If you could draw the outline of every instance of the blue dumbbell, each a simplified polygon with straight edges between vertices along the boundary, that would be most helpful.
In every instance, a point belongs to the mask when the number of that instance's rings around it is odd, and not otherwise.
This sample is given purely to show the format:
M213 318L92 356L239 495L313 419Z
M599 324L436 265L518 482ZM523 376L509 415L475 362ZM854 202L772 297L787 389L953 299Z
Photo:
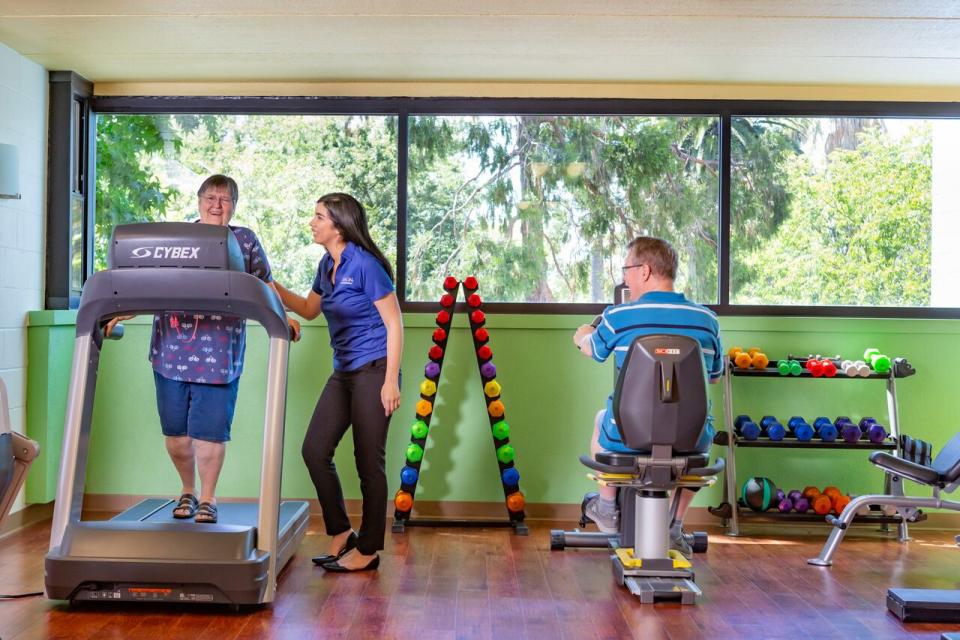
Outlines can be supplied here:
M767 415L761 419L760 426L763 434L769 438L770 440L779 441L783 439L785 434L785 430L782 424L778 421L776 417Z
M752 421L750 417L746 415L738 415L734 422L735 431L738 435L746 440L756 440L760 434L760 427Z
M404 466L401 472L401 483L408 486L411 485L416 484L418 479L418 472L415 468L408 466Z
M829 418L821 416L816 418L813 424L813 426L818 436L822 441L829 442L835 441L838 435L838 430Z
M800 416L792 416L788 422L788 428L797 440L803 442L811 440L814 434L813 428Z

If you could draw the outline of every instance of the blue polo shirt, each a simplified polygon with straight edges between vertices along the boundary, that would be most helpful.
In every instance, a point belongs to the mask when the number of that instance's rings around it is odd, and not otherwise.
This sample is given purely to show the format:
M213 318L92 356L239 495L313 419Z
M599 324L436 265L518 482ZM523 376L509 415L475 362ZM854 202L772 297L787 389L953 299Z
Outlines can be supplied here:
M724 355L719 334L719 325L716 315L709 309L686 299L682 293L655 291L642 295L637 301L611 306L604 310L601 322L590 337L593 359L603 363L613 353L618 377L630 344L639 336L654 334L682 335L696 339L701 345L706 372L711 381L722 376L724 369ZM612 392L607 401L607 409L601 425L600 445L607 450L625 452L632 451L624 446L614 420ZM713 437L712 417L708 415L707 424L695 450L703 452L708 450Z
M322 312L328 323L331 344L334 354L334 369L340 371L353 371L367 363L387 355L386 328L374 303L394 291L394 285L382 264L370 253L349 241L341 255L340 263L335 276L335 281L331 281L331 274L334 264L333 259L328 253L321 259L312 289L322 298Z

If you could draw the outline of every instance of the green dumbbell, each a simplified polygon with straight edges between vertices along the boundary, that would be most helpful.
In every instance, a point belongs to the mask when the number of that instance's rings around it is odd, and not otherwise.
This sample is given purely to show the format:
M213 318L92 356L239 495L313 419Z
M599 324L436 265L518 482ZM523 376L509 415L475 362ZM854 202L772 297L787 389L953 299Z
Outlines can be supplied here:
M492 432L495 438L502 440L508 438L510 429L508 423L501 420L492 425Z
M779 360L777 364L777 369L780 375L786 376L787 375L800 376L803 370L802 366L799 361L793 359Z
M428 427L424 420L416 420L411 427L411 433L414 438L420 439L426 437L428 431Z
M891 368L891 360L888 356L883 354L877 348L868 348L864 354L864 360L877 374L884 374L889 372Z
M499 461L504 464L507 464L514 460L515 452L513 447L509 445L503 445L497 449L496 455Z
M424 452L422 448L418 445L412 442L407 448L406 452L406 456L408 461L413 463L418 462L422 460Z

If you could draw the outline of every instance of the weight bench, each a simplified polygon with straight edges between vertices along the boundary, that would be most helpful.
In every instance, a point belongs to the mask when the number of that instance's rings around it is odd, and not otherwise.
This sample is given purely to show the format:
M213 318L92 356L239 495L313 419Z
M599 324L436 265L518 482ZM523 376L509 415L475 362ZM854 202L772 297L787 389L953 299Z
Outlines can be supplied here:
M900 495L878 494L865 495L854 498L838 516L826 516L833 528L819 556L808 560L809 564L819 566L832 566L832 558L846 531L861 507L870 505L895 506L904 521L917 516L919 508L947 509L960 512L960 503L941 498L941 492L952 493L960 483L960 433L957 433L936 456L929 465L917 463L882 451L873 452L870 456L870 461L891 476L893 480L906 479L932 488L932 497L927 498ZM960 535L956 539L960 545Z

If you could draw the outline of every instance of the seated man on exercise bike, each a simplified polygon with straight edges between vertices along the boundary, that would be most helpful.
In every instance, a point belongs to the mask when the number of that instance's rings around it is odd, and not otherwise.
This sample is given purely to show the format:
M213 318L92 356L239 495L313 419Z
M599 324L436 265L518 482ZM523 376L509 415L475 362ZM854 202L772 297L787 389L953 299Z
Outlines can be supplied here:
M628 290L628 300L605 309L598 327L588 324L580 326L573 337L575 343L583 354L601 363L614 353L618 376L629 346L637 336L655 334L671 334L692 337L700 343L710 383L717 383L725 370L717 317L711 310L688 300L683 294L674 291L678 260L675 250L664 240L651 237L637 237L628 244L623 269L623 280ZM602 486L598 495L585 506L585 513L603 533L616 534L620 530L616 487ZM597 412L591 445L592 456L603 450L625 453L637 453L623 445L613 419L613 396L611 392L605 409ZM692 555L692 548L683 536L682 521L696 490L682 489L676 514L670 530L671 546L686 556ZM707 453L711 446L715 432L709 416L695 448L696 452Z

